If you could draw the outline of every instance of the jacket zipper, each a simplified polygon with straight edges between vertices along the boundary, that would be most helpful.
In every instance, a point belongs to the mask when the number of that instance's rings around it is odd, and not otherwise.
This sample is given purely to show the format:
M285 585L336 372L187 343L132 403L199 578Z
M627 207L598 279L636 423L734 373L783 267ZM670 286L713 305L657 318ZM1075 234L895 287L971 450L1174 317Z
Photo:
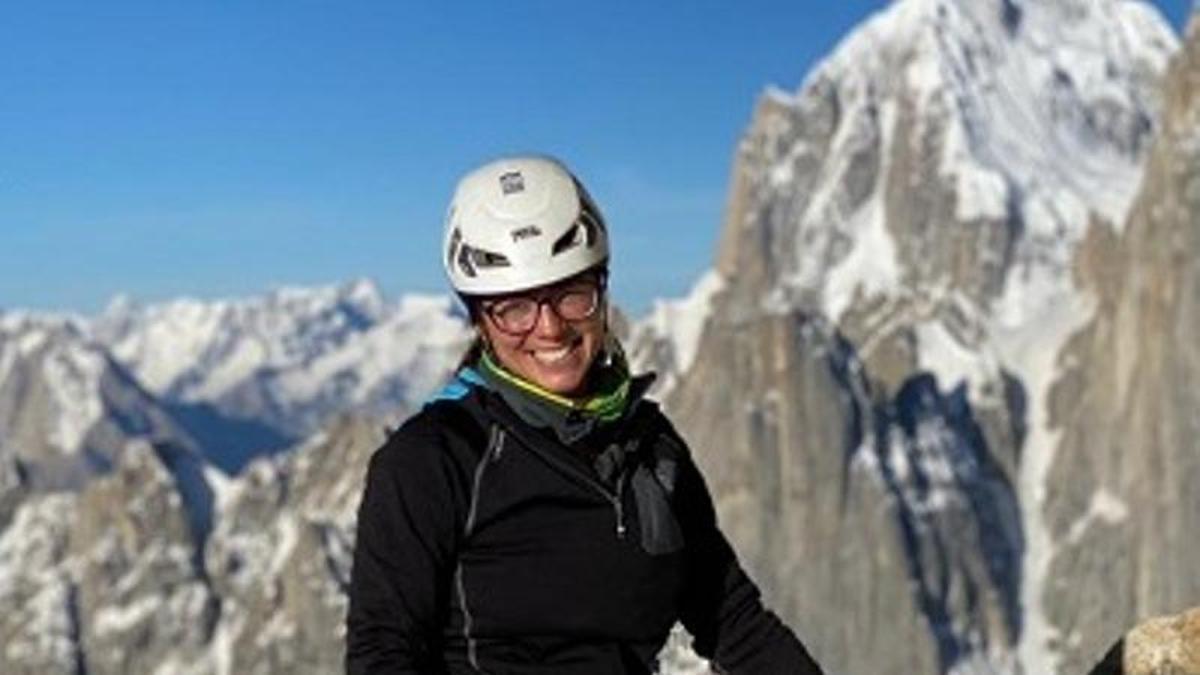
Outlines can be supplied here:
M615 496L609 497L615 509L616 525L616 530L617 538L622 540L625 538L626 528L624 517L623 498L622 500L625 473L623 470L617 477Z
M600 482L580 471L570 467L560 460L551 456L523 437L519 432L511 432L523 446L530 451L542 457L565 473L598 493L608 501L613 507L615 520L615 533L618 539L624 539L627 529L625 523L623 501L623 489L627 471L623 470L618 476L615 491L609 489ZM495 451L498 457L499 450ZM504 433L502 428L499 433Z
M502 451L505 435L504 431L499 425L492 425L488 445L475 470L469 510L464 530L464 540L471 535L475 524L483 475L487 465L499 458ZM479 664L476 641L472 634L473 618L469 610L463 576L463 566L460 559L455 569L455 583L463 616L463 636L467 645L467 656L469 664L478 672L482 672Z

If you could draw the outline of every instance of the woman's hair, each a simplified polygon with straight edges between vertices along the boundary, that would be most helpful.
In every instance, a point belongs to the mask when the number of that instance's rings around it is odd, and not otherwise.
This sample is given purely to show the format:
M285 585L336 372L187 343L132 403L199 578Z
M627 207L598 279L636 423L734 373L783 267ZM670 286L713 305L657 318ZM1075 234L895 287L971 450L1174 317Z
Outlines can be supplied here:
M471 367L477 364L483 353L484 347L484 342L482 337L477 333L459 360L455 370L456 372L464 368Z

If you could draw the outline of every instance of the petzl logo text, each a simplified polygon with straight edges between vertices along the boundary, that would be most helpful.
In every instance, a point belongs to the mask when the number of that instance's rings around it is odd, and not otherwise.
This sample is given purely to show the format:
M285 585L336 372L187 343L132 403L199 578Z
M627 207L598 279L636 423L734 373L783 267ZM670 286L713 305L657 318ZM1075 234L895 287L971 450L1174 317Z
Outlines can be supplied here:
M529 238L541 236L542 232L536 225L529 225L513 230L511 233L512 238L515 243Z

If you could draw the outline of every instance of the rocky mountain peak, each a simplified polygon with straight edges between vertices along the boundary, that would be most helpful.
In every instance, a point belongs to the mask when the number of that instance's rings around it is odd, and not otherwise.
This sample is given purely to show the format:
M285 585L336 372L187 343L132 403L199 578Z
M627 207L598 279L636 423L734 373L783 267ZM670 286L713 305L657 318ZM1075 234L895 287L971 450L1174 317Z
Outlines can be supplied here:
M1080 636L1062 627L1062 599L1048 600L1051 584L1065 573L1050 563L1062 541L1091 527L1120 527L1133 510L1120 491L1089 482L1077 487L1054 471L1062 418L1055 411L1073 338L1097 315L1100 288L1116 294L1121 284L1084 279L1120 258L1118 242L1140 191L1166 100L1159 87L1177 41L1165 21L1144 3L909 0L894 3L858 28L792 92L767 91L737 151L717 266L725 285L713 297L691 370L680 374L666 401L712 480L723 522L770 597L814 642L817 655L847 672L1011 671L1070 672ZM855 627L841 632L806 619L839 602ZM867 634L896 647L884 663L855 649L852 634ZM922 614L927 632L901 632L891 612ZM1070 494L1080 525L1066 528L1059 494ZM870 577L874 595L858 594L855 583Z
M779 306L799 305L839 320L848 307L910 293L937 301L953 290L975 307L987 310L1009 293L1011 306L1062 281L1072 250L1086 230L1090 211L1119 229L1140 178L1140 167L1158 110L1158 79L1177 42L1170 28L1152 9L1138 2L1043 2L912 0L894 3L859 27L811 72L795 95L768 91L738 152L718 268L726 275L735 269L757 296L771 294Z
M0 455L16 460L24 481L43 489L77 486L91 476L108 470L127 443L135 439L151 439L191 448L191 440L123 367L114 361L105 348L90 338L86 326L79 318L9 314L0 316Z

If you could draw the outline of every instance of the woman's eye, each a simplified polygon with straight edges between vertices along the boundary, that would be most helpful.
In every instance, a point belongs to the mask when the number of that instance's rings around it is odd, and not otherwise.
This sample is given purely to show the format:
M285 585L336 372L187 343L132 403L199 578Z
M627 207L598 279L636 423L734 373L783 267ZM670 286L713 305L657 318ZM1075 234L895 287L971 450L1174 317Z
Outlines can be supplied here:
M521 301L517 301L502 306L498 308L498 313L508 317L520 317L528 314L534 305L532 302Z

